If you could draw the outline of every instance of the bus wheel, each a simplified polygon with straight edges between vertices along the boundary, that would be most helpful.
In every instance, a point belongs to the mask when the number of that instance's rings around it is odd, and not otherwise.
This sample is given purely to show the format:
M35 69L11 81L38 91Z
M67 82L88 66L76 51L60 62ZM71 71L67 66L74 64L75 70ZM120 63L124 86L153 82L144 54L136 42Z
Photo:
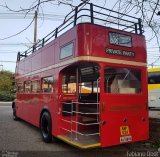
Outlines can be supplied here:
M50 114L48 112L44 112L41 117L40 125L40 129L42 137L44 141L44 142L48 143L52 141L52 122Z

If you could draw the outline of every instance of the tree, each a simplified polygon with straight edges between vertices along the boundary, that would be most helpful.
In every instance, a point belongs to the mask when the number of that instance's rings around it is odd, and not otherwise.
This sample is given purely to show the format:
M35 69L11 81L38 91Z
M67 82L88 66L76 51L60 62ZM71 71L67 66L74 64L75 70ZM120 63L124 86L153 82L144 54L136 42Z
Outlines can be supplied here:
M147 37L147 41L148 43L154 40L157 46L159 52L160 54L160 0L117 0L118 10L125 13L125 14L129 14L131 12L137 16L138 16L142 19L142 23L144 27L144 31L149 32ZM157 56L153 62L152 62L148 64L152 66L160 60L160 55L158 56Z
M13 93L12 93L15 88L14 83L15 85L14 74L12 72L8 71L0 71L0 101L5 100L5 101L9 100L13 100L14 96Z

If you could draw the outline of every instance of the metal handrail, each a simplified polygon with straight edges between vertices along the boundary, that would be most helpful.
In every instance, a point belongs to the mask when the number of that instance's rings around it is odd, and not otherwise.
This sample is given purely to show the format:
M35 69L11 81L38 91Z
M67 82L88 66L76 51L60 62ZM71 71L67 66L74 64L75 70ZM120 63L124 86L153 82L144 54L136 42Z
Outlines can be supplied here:
M100 135L100 129L99 132L89 134L85 134L80 132L77 130L78 126L78 125L89 126L96 125L100 125L99 117L96 122L92 121L93 122L86 122L88 123L80 122L78 120L78 114L85 115L95 115L99 116L101 114L96 111L97 112L79 112L76 108L76 111L73 110L73 104L79 105L82 104L96 104L98 106L100 103L99 102L95 103L84 103L72 101L70 102L64 102L62 103L69 104L70 104L72 108L71 111L66 111L64 110L61 112L66 113L72 114L75 113L76 115L76 120L73 120L71 115L71 119L69 120L64 119L62 118L61 120L66 123L70 124L71 128L70 126L70 130L69 130L65 128L61 127L61 129L71 133L71 140L72 138L73 131L75 134L75 139L78 139L78 136L77 135L87 136ZM72 126L73 124L74 122L76 125L76 130L73 130ZM77 106L76 107L77 109Z
M93 112L80 112L74 111L70 112L66 111L62 111L62 112L70 114L74 113L86 115L90 114L91 115L99 115L101 113Z
M121 15L126 16L131 18L139 20L137 19L140 19L135 17L122 13L120 13L116 11L102 7L94 4L94 6L99 8L107 10L111 12L117 13ZM89 4L89 3L88 2L88 4Z
M90 112L86 113L88 112L79 112L73 111L73 113L81 114L86 115L90 114L91 115L99 115L101 113L93 112L92 113Z
M104 8L100 6L95 5L91 3L87 3L86 2L84 6L82 2L80 5L74 8L71 12L67 14L62 24L46 36L41 40L31 47L26 51L22 53L19 52L17 55L17 61L19 61L24 58L28 56L29 54L33 53L39 48L45 47L43 46L49 43L47 42L53 38L54 39L56 39L57 38L59 33L63 33L67 28L70 29L69 26L74 25L71 27L74 27L77 23L78 25L77 20L83 17L89 17L90 19L87 23L95 24L95 20L104 21L102 22L110 23L116 25L125 27L122 30L130 28L131 29L133 29L129 31L132 32L134 31L137 34L141 35L143 34L142 23L141 19L130 16L123 13L116 12L116 11ZM110 17L114 19L118 20L118 22L111 21L107 19L104 19L96 17L96 15L101 15L105 16L106 17ZM109 12L109 14L102 13L95 10L95 8L103 9L104 11ZM119 20L125 22L127 22L128 25L120 23L119 24ZM113 13L117 15L118 15L118 17L116 16L110 15L110 13ZM124 18L119 18L119 15L124 16ZM84 11L85 13L83 14L79 14L83 12ZM95 12L96 14L95 16L94 14ZM83 20L82 22L79 23L83 23ZM89 8L86 7L89 6ZM127 19L130 18L130 20ZM133 21L136 20L136 22ZM125 18L126 16L126 20ZM74 15L71 15L72 14Z
M72 130L69 130L65 128L61 127L61 129L66 130L64 131L72 132Z
M68 104L73 104L71 103L76 104L87 104L85 105L92 104L101 104L98 102L94 103L90 102L92 103L79 102L74 101L70 102L63 102L61 103Z
M76 123L77 123L77 124L89 126L90 125L95 125L100 124L100 122L94 123L90 123L88 124L79 122L73 121L71 122Z
M100 133L98 132L89 134L85 134L74 130L69 130L65 128L61 127L61 129L69 132L74 132L80 135L85 136L91 136L100 135Z
M100 135L100 133L98 131L97 133L85 134L77 131L77 132L73 130L71 131L74 132L80 135L85 136L91 136Z

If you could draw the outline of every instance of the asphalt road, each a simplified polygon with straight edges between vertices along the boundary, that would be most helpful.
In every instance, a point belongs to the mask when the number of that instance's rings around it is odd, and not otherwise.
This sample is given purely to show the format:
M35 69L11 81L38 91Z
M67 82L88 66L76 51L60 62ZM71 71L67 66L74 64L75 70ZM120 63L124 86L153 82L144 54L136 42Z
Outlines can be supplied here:
M12 114L11 103L0 103L0 151L0 156L5 157L34 156L55 156L64 157L62 156L69 157L82 157L80 156L87 157L112 157L110 156L117 157L122 157L129 156L129 154L133 151L147 151L149 150L155 152L159 149L155 149L149 147L148 142L141 142L133 144L129 144L117 146L106 148L102 148L86 150L81 150L72 146L69 145L61 141L54 143L47 144L42 141L39 131L39 129L21 120L22 121L13 121L12 116Z

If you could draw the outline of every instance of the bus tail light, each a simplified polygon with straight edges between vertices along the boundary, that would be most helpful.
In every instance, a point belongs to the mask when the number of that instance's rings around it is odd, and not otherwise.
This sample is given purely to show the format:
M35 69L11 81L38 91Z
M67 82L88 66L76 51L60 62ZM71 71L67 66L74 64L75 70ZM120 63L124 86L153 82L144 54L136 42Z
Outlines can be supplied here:
M143 117L142 116L142 121L145 122L147 120Z

